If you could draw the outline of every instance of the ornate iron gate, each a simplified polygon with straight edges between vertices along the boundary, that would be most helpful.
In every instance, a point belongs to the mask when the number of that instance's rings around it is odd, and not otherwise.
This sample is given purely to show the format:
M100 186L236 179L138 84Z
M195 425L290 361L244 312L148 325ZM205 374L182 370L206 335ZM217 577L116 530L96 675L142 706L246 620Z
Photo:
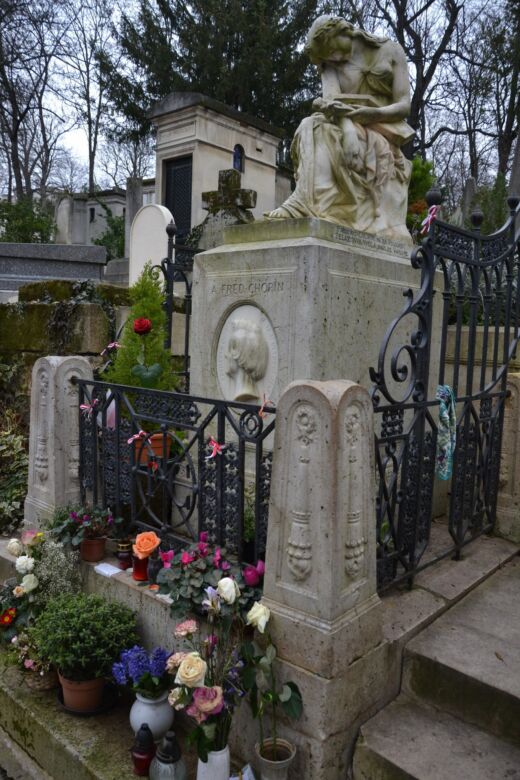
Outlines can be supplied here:
M417 570L448 555L459 557L462 547L477 536L492 529L495 519L508 365L519 341L520 298L517 294L520 266L515 220L520 211L518 197L508 198L511 216L503 228L493 235L481 236L482 212L472 214L473 231L464 230L432 218L427 237L412 254L411 265L422 272L419 291L406 290L406 305L386 330L379 354L377 370L371 368L372 396L375 414L376 496L378 549L378 579L380 590L403 579L411 583ZM439 423L439 401L436 397L437 385L450 385L456 400L456 436L451 483L436 481L436 458ZM426 198L431 212L440 202L440 191L431 191ZM435 528L435 540L431 540L433 514L446 517Z

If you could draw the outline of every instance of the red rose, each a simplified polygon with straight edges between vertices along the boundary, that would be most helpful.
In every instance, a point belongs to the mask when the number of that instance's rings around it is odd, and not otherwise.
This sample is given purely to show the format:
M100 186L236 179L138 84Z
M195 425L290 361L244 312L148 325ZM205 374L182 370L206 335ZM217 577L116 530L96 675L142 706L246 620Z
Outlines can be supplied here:
M139 335L145 335L149 333L152 328L152 323L150 319L144 318L139 318L134 320L133 328L135 333Z

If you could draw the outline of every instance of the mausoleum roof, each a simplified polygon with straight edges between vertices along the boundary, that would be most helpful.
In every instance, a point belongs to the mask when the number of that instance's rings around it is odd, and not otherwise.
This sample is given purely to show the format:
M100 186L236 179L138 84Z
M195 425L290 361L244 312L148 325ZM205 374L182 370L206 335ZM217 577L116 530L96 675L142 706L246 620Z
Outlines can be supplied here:
M154 105L150 112L150 117L153 119L191 107L200 106L229 117L242 123L247 124L273 136L283 138L285 135L284 131L258 118L237 110L220 101L197 92L172 92L165 98Z

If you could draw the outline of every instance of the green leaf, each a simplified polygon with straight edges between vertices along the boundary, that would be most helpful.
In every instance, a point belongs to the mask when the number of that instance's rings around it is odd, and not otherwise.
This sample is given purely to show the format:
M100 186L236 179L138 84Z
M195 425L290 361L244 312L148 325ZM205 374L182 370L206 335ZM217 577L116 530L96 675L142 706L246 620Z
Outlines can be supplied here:
M282 707L286 715L291 719L296 719L300 718L303 710L303 704L301 694L297 685L292 682L287 683L287 685L291 690L291 697L286 701L282 701Z
M276 649L273 644L269 644L265 652L265 657L268 663L272 664L276 657Z

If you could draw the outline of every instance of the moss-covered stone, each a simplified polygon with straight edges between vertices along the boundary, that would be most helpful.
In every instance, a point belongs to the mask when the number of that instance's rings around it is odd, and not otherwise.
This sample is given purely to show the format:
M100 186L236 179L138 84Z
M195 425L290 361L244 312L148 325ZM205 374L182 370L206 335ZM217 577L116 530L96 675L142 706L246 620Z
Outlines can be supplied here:
M44 281L34 282L23 285L19 288L18 294L20 302L35 302L39 301L43 302L60 301L70 298L73 294L73 281L65 280L46 280Z
M0 304L0 353L6 354L24 352L43 354L99 354L110 339L110 324L107 316L99 304L78 303L70 313L64 308L66 301L49 304L45 303Z
M130 306L130 301L129 288L125 287L101 283L96 286L96 293L99 297L101 299L115 306Z

